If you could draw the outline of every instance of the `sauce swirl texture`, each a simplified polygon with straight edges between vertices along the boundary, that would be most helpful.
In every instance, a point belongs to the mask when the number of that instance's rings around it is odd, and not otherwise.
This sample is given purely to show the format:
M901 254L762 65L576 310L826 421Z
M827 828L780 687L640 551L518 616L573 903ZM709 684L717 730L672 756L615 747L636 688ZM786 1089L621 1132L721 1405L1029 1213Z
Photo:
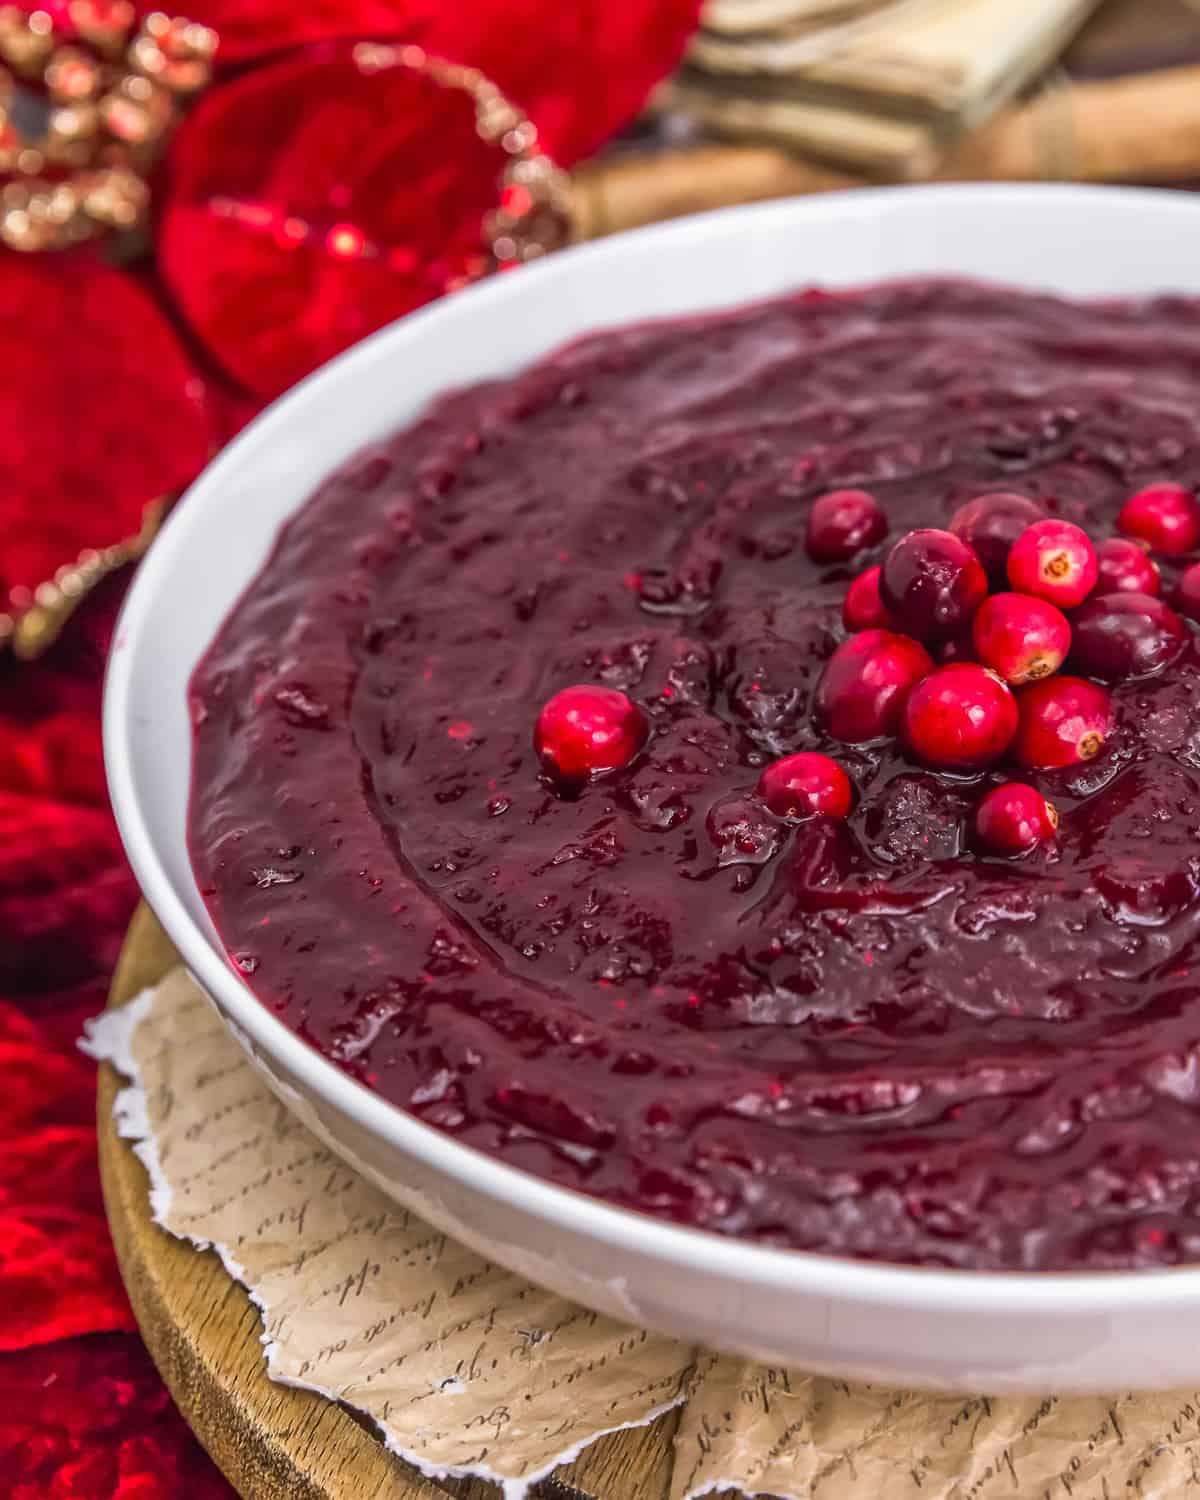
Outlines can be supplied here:
M814 564L803 547L811 501L829 488L867 487L888 512L891 540L988 490L1018 490L1103 538L1130 492L1161 477L1200 485L1200 302L1179 297L1093 306L973 284L921 281L834 295L812 291L733 312L595 334L513 378L444 397L418 423L334 473L283 531L268 563L221 630L192 682L196 755L189 839L200 884L233 961L266 1005L343 1069L427 1122L533 1173L666 1218L747 1239L889 1261L1010 1269L1144 1266L1200 1259L1200 660L1193 640L1166 673L1115 688L1116 731L1096 761L1031 778L1063 814L1057 842L1018 860L979 857L966 840L972 807L1001 774L959 778L919 768L894 745L850 749L828 739L811 712L817 676L839 639L845 586L887 543L846 564ZM650 716L651 740L631 766L565 797L540 778L531 732L542 702L576 681L619 687ZM764 762L806 748L834 753L856 783L850 820L776 823L751 795ZM1164 565L1164 593L1186 560Z

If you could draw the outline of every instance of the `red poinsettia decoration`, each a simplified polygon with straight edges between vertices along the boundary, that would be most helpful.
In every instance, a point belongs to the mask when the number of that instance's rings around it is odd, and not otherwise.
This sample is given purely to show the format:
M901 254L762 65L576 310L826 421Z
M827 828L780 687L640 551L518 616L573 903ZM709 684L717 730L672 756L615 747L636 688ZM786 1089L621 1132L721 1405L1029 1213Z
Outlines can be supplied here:
M481 256L481 224L497 199L498 153L478 136L472 99L406 67L369 63L381 49L347 45L312 49L308 55L255 68L204 98L174 143L158 237L161 274L189 323L224 372L255 396L270 398L358 339L469 276Z
M151 501L178 491L266 399L373 329L477 273L486 262L486 216L520 215L530 194L511 173L545 152L567 167L623 127L680 54L700 0L242 0L194 0L192 19L220 34L215 70L207 90L209 36L164 24L127 0L19 0L29 23L0 5L0 66L48 96L52 121L35 154L41 176L0 200L0 452L0 627L53 612L135 549L111 547L138 532ZM99 748L99 683L121 581L104 583L56 646L33 665L0 650L0 1056L7 1085L0 1106L0 1387L0 1490L19 1499L130 1500L231 1494L180 1422L137 1340L106 1233L94 1160L94 1075L73 1048L83 1017L98 1009L136 896L106 804ZM414 46L475 70L444 86L415 63ZM86 60L48 76L47 48L56 37L80 43ZM0 87L0 182L17 160ZM78 152L92 150L98 173L61 186ZM161 129L166 152L152 174L142 129ZM142 238L122 234L148 192ZM165 68L178 87L171 103L159 95ZM75 247L25 255L37 243ZM16 638L40 646L53 632Z
M10 340L8 367L23 374L0 389L0 441L7 453L14 520L0 562L0 607L22 608L31 589L80 552L132 534L146 502L192 478L208 452L261 403L372 330L469 278L484 264L484 218L498 203L500 171L515 149L504 132L481 132L482 105L469 89L445 86L406 62L414 48L477 68L533 124L540 149L567 166L624 126L680 55L699 0L578 0L570 6L518 0L501 5L429 0L196 0L192 18L220 37L214 80L175 133L152 183L153 251L119 272L103 264L110 242L41 260L0 253L0 336ZM136 35L156 56L118 87L102 68L88 79L47 68L48 88L84 90L111 130L166 127L148 103L139 124L128 89L170 73L172 37L160 24L153 36ZM71 40L87 42L118 23L138 23L131 0L21 0ZM104 150L134 168L147 159L132 138L114 135ZM0 64L17 45L0 17ZM0 177L4 170L4 111L0 107Z
M0 600L14 589L33 589L86 546L104 545L137 532L146 503L189 482L206 460L218 435L206 404L206 387L163 310L133 277L108 267L91 248L58 256L4 255L0 262L0 366L11 374L0 382L0 451L4 452L3 527L0 549Z

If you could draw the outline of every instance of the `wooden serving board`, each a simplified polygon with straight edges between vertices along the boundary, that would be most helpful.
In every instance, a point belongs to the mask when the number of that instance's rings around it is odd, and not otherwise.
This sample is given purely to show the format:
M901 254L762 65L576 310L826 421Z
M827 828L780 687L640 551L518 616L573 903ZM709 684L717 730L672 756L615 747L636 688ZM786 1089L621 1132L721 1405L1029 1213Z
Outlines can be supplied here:
M122 1080L109 1064L101 1064L98 1088L99 1157L106 1209L120 1267L143 1338L174 1399L203 1445L245 1500L443 1500L447 1494L466 1500L495 1500L499 1490L479 1480L428 1481L392 1455L349 1410L316 1395L275 1384L266 1376L260 1341L261 1318L241 1286L230 1278L212 1252L199 1252L161 1230L150 1218L147 1174L128 1142L117 1136L111 1109ZM675 1414L669 1414L648 1427L608 1435L534 1488L541 1500L665 1500L669 1486ZM178 961L174 950L149 909L142 905L131 924L114 977L109 1004L117 1007L160 979Z

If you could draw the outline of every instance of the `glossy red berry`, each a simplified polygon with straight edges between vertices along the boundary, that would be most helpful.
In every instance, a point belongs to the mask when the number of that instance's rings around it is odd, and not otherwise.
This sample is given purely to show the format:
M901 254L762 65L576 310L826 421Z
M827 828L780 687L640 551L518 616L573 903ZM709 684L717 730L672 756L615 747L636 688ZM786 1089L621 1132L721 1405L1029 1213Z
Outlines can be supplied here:
M843 604L843 623L848 631L857 631L874 628L889 629L895 628L892 615L882 601L879 584L881 568L877 565L868 569L853 580L846 592Z
M1160 571L1148 554L1145 545L1129 538L1117 537L1101 541L1095 548L1098 566L1097 594L1125 591L1156 596L1160 593Z
M1200 562L1188 567L1180 577L1173 594L1172 601L1177 612L1195 622L1200 622Z
M1112 709L1110 695L1103 687L1078 677L1057 675L1021 689L1017 695L1018 725L1012 749L1019 764L1031 769L1050 769L1070 766L1092 759L1101 752L1112 730Z
M958 636L965 630L987 591L987 577L977 556L967 544L948 531L924 528L909 532L892 546L883 562L880 578L881 597L903 630L920 640L936 642Z
M760 776L757 788L758 794L771 812L784 818L803 818L819 814L843 818L850 812L853 799L852 785L846 773L831 757L819 753L799 752L782 758L766 766Z
M649 725L643 711L622 692L598 685L576 685L564 689L546 701L538 717L534 735L535 749L545 769L564 783L581 783L627 765L635 757L647 739Z
M1159 598L1123 591L1091 597L1074 615L1071 665L1077 672L1111 681L1151 675L1175 658L1184 644L1186 629L1178 614Z
M1007 591L989 596L977 611L973 624L973 641L979 661L997 672L1009 685L1014 686L1049 676L1060 668L1067 656L1071 643L1071 626L1058 608L1044 600Z
M816 710L833 737L849 743L859 743L896 733L905 700L914 685L933 670L933 662L923 646L906 636L878 629L862 631L840 645L825 666L816 692Z
M1118 516L1118 528L1127 535L1145 541L1153 550L1169 555L1180 555L1194 550L1200 543L1200 503L1190 489L1176 483L1161 483L1146 487L1135 494L1126 502Z
M981 800L975 815L975 829L978 840L988 851L1008 855L1020 854L1053 837L1060 821L1056 808L1034 788L1024 783L1010 782L994 788Z
M1017 726L1017 708L1012 692L994 672L977 664L961 663L940 668L917 685L909 695L903 714L903 738L909 750L925 764L945 769L974 770L990 765L1007 750Z
M1008 554L1017 537L1031 525L1045 516L1044 508L1038 502L1021 495L1004 492L996 492L979 496L967 502L955 511L949 523L949 530L973 549L984 567L992 588L1005 587Z
M873 496L862 490L848 489L829 492L816 499L810 511L807 525L806 546L810 556L818 562L832 562L848 560L861 550L882 540L888 529L887 516Z
M1015 591L1044 599L1062 609L1075 608L1093 590L1098 574L1098 563L1092 543L1083 530L1070 522L1049 518L1029 526L1011 547L1007 566L1008 580Z

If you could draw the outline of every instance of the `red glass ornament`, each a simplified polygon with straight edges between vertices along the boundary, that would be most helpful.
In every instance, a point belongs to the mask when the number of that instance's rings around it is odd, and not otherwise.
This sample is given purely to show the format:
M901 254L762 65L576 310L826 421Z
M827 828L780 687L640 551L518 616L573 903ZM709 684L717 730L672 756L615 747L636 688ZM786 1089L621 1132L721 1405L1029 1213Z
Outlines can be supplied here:
M545 147L565 166L594 151L637 115L653 87L674 69L698 20L701 0L575 0L569 5L552 5L543 0L474 0L450 4L443 0L307 0L298 5L285 0L190 0L185 12L190 19L214 27L220 35L219 65L265 60L304 46L366 38L417 43L432 53L477 67L536 120Z
M294 60L263 67L206 94L181 128L172 146L169 190L160 226L160 263L168 285L200 338L235 380L261 397L273 396L345 347L473 274L481 252L483 217L496 204L503 154L477 137L472 99L401 66L366 68L347 49L323 60Z

